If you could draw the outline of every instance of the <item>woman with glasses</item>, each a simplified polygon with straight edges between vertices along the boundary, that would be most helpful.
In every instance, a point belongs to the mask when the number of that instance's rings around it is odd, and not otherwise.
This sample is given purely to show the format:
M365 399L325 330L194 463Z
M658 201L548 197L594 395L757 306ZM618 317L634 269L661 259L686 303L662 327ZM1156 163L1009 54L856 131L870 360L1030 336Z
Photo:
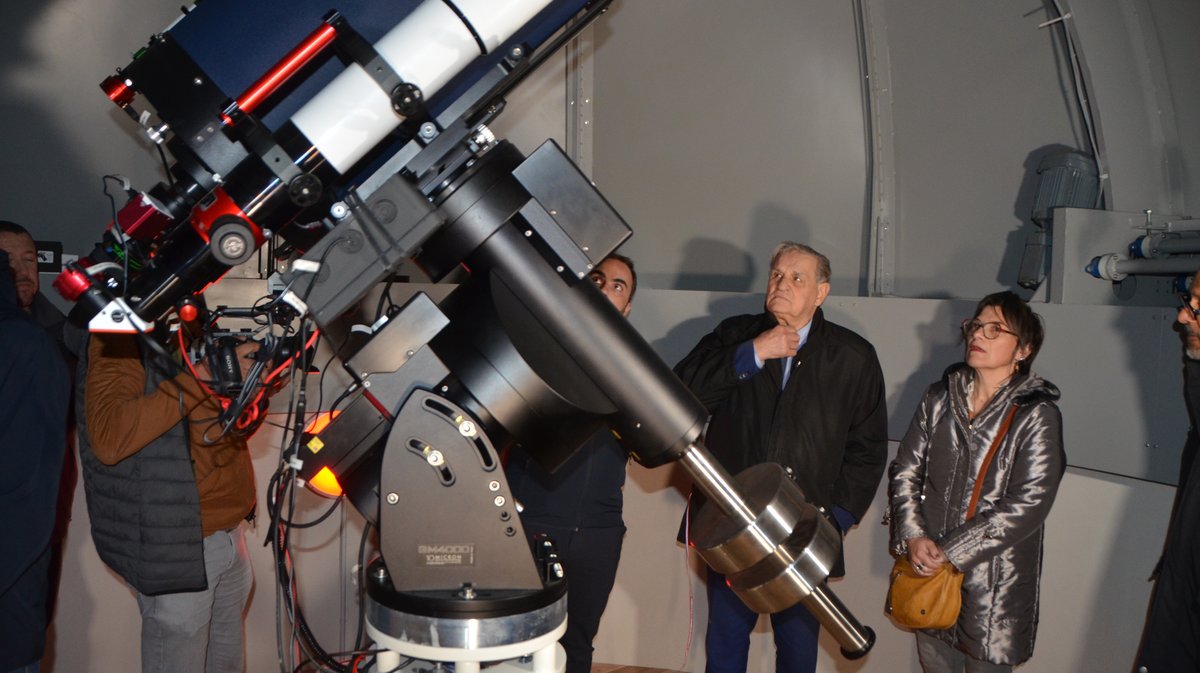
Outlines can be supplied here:
M1016 294L1001 291L980 300L972 317L962 323L966 361L950 367L939 381L929 386L890 467L889 512L892 554L906 554L917 573L930 577L946 563L963 574L962 607L956 624L949 629L917 631L918 654L925 673L988 673L1009 671L1032 656L1037 624L1043 529L1065 467L1057 388L1029 370L1044 338L1040 319ZM966 513L988 452L993 453L980 485L974 517Z

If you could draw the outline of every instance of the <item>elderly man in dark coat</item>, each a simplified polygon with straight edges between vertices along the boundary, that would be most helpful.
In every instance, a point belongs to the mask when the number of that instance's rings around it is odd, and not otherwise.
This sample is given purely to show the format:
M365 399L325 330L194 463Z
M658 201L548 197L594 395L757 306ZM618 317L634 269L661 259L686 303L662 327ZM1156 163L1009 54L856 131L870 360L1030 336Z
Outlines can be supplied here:
M709 334L676 366L675 371L712 413L706 441L714 455L731 474L762 462L778 462L793 476L809 501L822 510L843 534L865 515L883 475L887 458L887 426L884 381L875 350L870 343L852 331L825 320L820 307L830 291L830 266L827 258L806 245L784 241L772 255L765 313L728 318ZM709 572L709 625L706 638L708 673L745 672L750 635L758 616L743 605L718 573ZM800 605L771 616L777 652L776 671L798 673L815 670L819 622ZM832 576L845 573L840 558Z

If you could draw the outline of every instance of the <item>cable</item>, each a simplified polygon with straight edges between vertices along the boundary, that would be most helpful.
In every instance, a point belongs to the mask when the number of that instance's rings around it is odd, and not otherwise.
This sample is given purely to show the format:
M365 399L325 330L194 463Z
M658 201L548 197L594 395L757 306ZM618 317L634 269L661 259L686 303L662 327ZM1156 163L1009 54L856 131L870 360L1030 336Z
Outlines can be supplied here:
M1084 67L1077 51L1071 28L1066 23L1072 18L1070 12L1064 12L1061 0L1051 0L1058 15L1054 22L1062 24L1060 27L1069 62L1073 91L1090 148L1097 165L1098 185L1096 200L1093 207L1098 209L1102 205L1107 189L1106 154L1101 142L1088 96L1087 79Z
M277 645L280 654L281 664L285 663L281 625L282 614L285 610L291 621L291 631L286 642L296 644L300 652L305 654L323 670L344 673L348 671L347 666L323 650L305 619L300 603L295 575L295 568L290 551L290 535L292 529L313 526L325 520L340 503L340 499L316 520L305 524L294 523L297 475L293 460L297 454L298 444L303 434L306 394L303 382L293 378L294 396L288 408L288 420L281 448L279 468L271 476L268 487L267 506L271 521L267 542L271 545L276 559L277 591ZM308 371L308 347L299 351L293 363L295 370ZM300 333L302 343L311 344L307 337L308 321L303 321ZM316 338L318 331L313 331L312 340Z
M355 673L365 673L368 668L357 668L361 664L367 664L372 663L375 655L387 651L382 649L372 648L359 648L359 649L330 653L330 657L343 658L349 659L345 664L349 666L348 671ZM300 673L304 667L310 664L320 664L311 658L306 658L293 669L293 673Z
M285 524L291 528L304 529L314 527L329 518L342 502L342 496L338 496L324 512L314 520L303 523L294 522L289 519L281 519L281 523Z
M389 312L396 306L390 295L392 285L394 281L394 277L389 277L381 294L377 303L375 314L372 322L377 322L383 315L385 299L388 306Z
M366 547L373 524L369 521L365 521L358 552L358 583L359 591L365 594L366 586ZM354 643L355 647L363 647L365 632L365 601L360 598L359 603L358 618Z
M166 175L168 183L168 185L173 186L175 182L168 160L161 144L156 143L156 147Z
M683 661L679 668L680 671L686 670L692 645L695 625L695 613L694 590L691 582L689 580L688 585L689 623ZM684 555L685 577L691 577L689 558L691 548L690 527L690 517L692 502L692 493L689 492L684 514Z

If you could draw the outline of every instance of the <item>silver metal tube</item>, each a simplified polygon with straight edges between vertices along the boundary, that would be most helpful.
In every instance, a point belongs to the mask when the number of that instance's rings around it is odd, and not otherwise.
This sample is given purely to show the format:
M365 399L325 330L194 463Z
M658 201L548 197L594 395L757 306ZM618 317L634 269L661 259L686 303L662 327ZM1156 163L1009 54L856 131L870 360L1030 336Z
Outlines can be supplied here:
M733 485L733 479L713 457L702 444L696 443L688 446L679 461L692 477L697 486L730 518L746 526L753 525L757 518Z
M819 620L822 625L837 641L841 647L843 655L851 659L857 658L867 653L874 644L875 635L872 629L861 624L829 589L824 582L813 588L812 592L800 601Z

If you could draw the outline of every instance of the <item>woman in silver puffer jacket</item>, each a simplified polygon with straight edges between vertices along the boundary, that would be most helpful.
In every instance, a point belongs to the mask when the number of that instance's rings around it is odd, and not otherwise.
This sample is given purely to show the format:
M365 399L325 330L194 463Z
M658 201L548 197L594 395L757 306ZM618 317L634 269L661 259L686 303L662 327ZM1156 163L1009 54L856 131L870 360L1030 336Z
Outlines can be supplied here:
M963 572L962 609L956 624L949 629L917 631L918 652L924 672L1003 672L1031 658L1037 627L1043 529L1065 467L1057 387L1029 371L1044 334L1039 317L1015 294L1003 291L980 300L973 318L963 322L967 361L949 368L941 380L929 387L890 467L889 506L892 554L907 554L918 574L931 575L945 562ZM966 519L968 504L983 460L1014 405L1015 414L984 477L974 518Z

